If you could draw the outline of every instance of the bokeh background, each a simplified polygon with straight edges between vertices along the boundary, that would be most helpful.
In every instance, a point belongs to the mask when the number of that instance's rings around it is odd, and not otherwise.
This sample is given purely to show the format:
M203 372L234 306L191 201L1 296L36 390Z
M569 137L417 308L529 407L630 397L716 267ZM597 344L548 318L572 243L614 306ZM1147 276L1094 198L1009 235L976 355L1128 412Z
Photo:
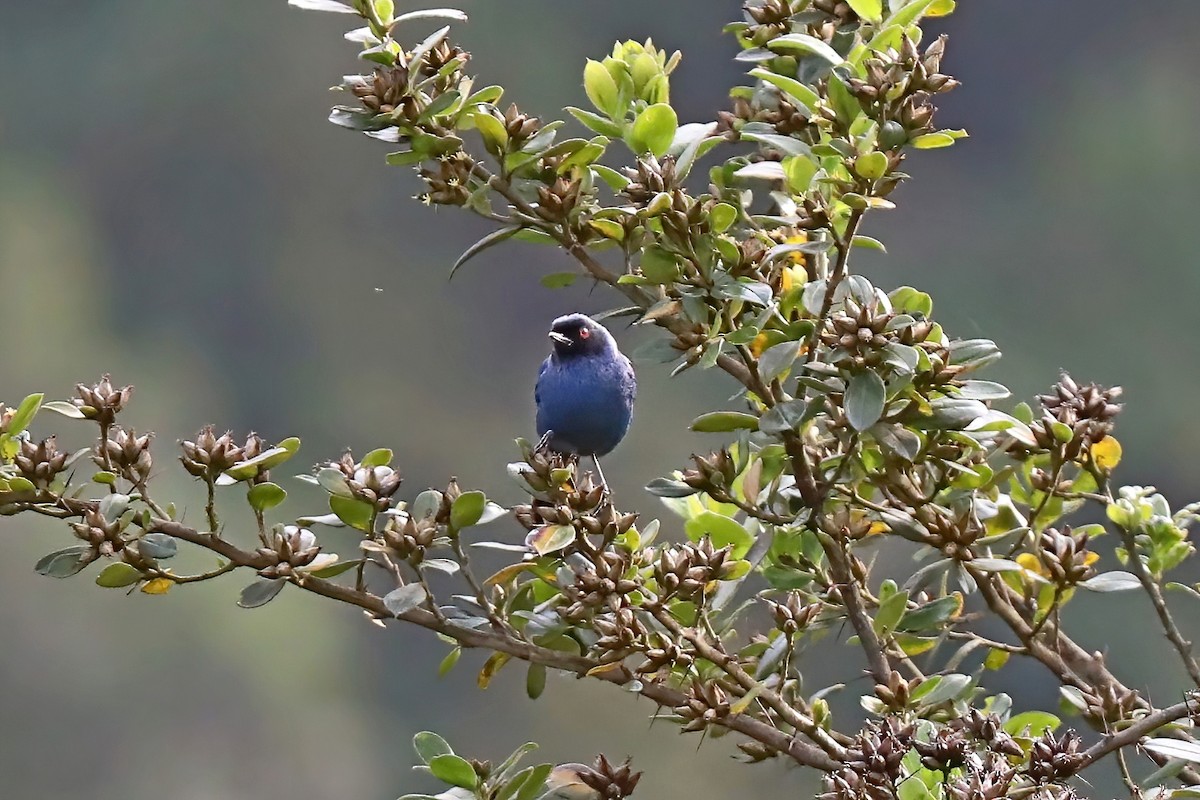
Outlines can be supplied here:
M502 468L532 424L531 385L554 315L616 305L613 293L540 288L539 275L572 267L561 254L517 244L488 251L448 284L447 266L488 227L453 210L433 211L410 200L419 188L408 171L383 166L384 146L325 123L329 86L355 67L353 47L339 37L348 18L290 10L282 0L165 3L140 0L0 0L0 396L12 403L33 390L59 397L104 370L138 388L128 422L158 432L159 462L166 471L175 443L205 423L305 441L296 470L348 448L394 447L413 493L455 475L507 503L519 498ZM646 797L733 797L752 781L756 796L811 794L811 778L779 767L730 768L728 739L703 745L644 719L650 707L607 687L555 679L537 704L523 698L520 669L504 672L486 693L473 685L481 657L470 653L447 679L434 677L444 646L418 631L376 629L354 612L291 591L254 613L236 608L237 576L155 598L96 588L86 576L62 584L32 573L37 557L68 542L58 526L0 520L0 797L19 799L389 798L430 786L411 774L411 734L434 727L466 754L498 758L526 739L540 740L552 760L589 760L595 752L638 756ZM1126 388L1124 481L1157 484L1179 506L1199 495L1196 305L1200 274L1194 248L1200 91L1193 74L1200 3L1059 1L1054 3L965 2L955 16L930 28L953 34L946 65L966 86L946 97L940 122L972 131L959 147L915 157L895 211L874 216L867 231L888 243L889 256L866 255L858 264L881 286L912 284L933 293L941 322L955 335L994 337L1007 355L991 374L1025 397L1051 384L1059 369ZM616 38L647 37L686 56L672 84L683 119L711 120L740 73L719 27L738 12L729 0L609 0L603 3L459 0L472 19L458 31L476 72L543 117L580 100L582 58L602 55ZM685 431L695 413L724 403L731 387L716 371L668 380L663 368L645 365L632 436L608 461L608 474L626 505L657 510L639 487L706 444ZM1127 680L1167 702L1183 687L1180 669L1166 656L1145 601L1120 595L1083 599L1068 615L1088 647L1107 648ZM1034 666L995 679L994 688L1020 692L1022 706L1054 704L1054 688ZM857 669L849 647L810 667L817 676ZM1194 599L1175 598L1185 635L1200 635ZM35 431L84 440L78 423L44 419ZM317 509L318 497L293 484L298 513ZM195 487L178 480L171 488L197 512ZM352 540L332 534L331 549L353 552ZM627 350L649 334L618 332ZM517 537L510 523L497 523L496 536ZM862 681L845 690L852 706Z

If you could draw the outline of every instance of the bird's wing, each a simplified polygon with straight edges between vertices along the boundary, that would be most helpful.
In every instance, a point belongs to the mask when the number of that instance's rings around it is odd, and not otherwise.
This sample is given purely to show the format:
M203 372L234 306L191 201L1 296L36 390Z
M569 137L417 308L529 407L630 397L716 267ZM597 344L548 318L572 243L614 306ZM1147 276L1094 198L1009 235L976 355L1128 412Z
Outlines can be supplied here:
M539 370L537 380L535 384L535 405L540 406L541 402L541 389L544 376L551 365L551 357L548 356L543 362Z
M636 375L631 362L629 358L623 354L621 354L623 370L624 374L622 382L622 391L625 398L630 404L636 399Z

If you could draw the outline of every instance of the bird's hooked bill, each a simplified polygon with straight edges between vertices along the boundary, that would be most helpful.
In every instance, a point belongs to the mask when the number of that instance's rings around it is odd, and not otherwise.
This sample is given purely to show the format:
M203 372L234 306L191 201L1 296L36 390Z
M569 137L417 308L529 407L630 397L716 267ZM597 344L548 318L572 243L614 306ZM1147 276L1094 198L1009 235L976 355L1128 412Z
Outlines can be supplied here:
M559 343L570 346L572 340L567 336L556 331L551 331L546 335L550 338Z

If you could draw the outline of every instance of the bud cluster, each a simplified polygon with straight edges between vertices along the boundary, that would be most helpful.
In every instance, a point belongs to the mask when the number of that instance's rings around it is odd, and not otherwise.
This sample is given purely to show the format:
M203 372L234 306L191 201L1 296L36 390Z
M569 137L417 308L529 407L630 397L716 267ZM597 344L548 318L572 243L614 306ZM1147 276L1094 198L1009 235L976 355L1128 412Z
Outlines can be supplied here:
M272 532L269 546L259 548L257 552L275 562L259 570L259 574L265 578L284 578L292 576L295 572L313 563L319 554L320 548L315 536L310 530L294 525L276 525Z
M102 425L111 424L117 415L129 402L134 388L130 385L120 388L114 387L109 374L104 374L99 382L91 386L78 383L76 387L77 397L70 400L86 418L96 420Z
M195 477L214 482L220 474L245 458L243 448L233 442L231 432L227 431L218 437L214 433L214 426L208 425L201 429L196 436L195 441L181 441L182 455L180 459L186 471Z
M101 556L112 556L123 552L126 543L121 534L126 525L120 518L109 521L98 509L89 509L83 516L82 522L70 524L70 526L76 537L91 546L91 553L83 558L84 561L92 561Z
M794 592L789 592L784 602L780 603L769 599L764 599L774 619L776 627L785 634L790 636L803 631L821 611L822 607L820 603L812 603L804 604L800 593Z
M1047 731L1033 743L1025 773L1035 784L1042 785L1061 782L1074 776L1079 770L1083 756L1081 738L1072 731L1068 731L1056 739L1051 732Z
M1074 460L1112 432L1115 418L1124 407L1117 401L1123 390L1119 387L1104 388L1093 383L1081 386L1064 372L1049 394L1038 396L1044 416L1030 425L1038 444L1048 450L1062 446L1064 460ZM1068 427L1072 438L1064 443L1055 436L1055 422Z
M723 494L732 486L737 475L737 465L728 450L723 448L706 456L692 454L692 459L695 466L684 471L681 480L689 486L696 489L714 494Z
M895 787L902 778L902 759L913 744L915 729L912 724L903 725L894 719L888 718L878 722L871 721L860 734L856 747L843 767L827 776L825 780L825 792L817 797L821 800L888 800L896 797Z
M378 511L385 511L393 505L393 496L402 483L402 478L396 470L386 465L367 466L355 461L350 452L345 452L340 459L327 465L342 472L352 496L372 506Z
M632 205L640 209L646 208L654 198L661 194L670 194L680 190L675 169L675 159L665 156L661 161L651 154L637 160L635 168L625 167L621 169L630 180L621 193L629 199Z
M1037 556L1052 582L1060 586L1072 586L1093 576L1096 572L1091 565L1096 559L1096 555L1087 549L1089 537L1087 533L1074 533L1070 526L1063 526L1061 531L1055 528L1048 528L1039 535Z
M874 688L875 695L890 709L900 711L908 707L910 703L912 692L923 682L919 677L915 677L911 680L904 679L899 672L894 670L889 674L887 684L877 684Z
M401 517L391 517L381 534L384 544L399 560L407 562L415 566L425 559L428 550L438 544L438 526L434 518L414 519L412 515L404 515L401 522Z
M665 546L660 549L654 568L654 575L658 588L660 602L672 599L695 600L701 597L712 582L720 580L734 569L734 561L730 556L730 547L714 549L708 537L704 537L697 543L678 546Z
M134 430L115 427L109 431L108 439L97 444L98 453L92 456L94 463L101 468L110 469L136 486L144 485L152 470L153 460L150 451L150 443L154 434L149 433L138 436Z
M846 82L850 91L867 109L872 118L881 120L880 143L885 150L898 148L913 137L931 131L935 108L930 101L933 95L949 91L958 86L958 81L938 71L944 54L946 37L939 37L921 54L911 39L906 36L902 40L900 52L893 57L880 54L864 60L865 78L852 77Z
M643 773L631 771L631 759L627 758L619 767L610 762L605 755L600 754L589 769L578 771L578 778L596 793L600 800L620 800L632 796Z
M682 728L683 732L702 731L709 725L729 715L731 705L726 691L717 680L700 681L695 679L687 692L687 699L680 705L675 707L675 712L686 721Z
M571 604L559 610L565 618L572 621L579 621L589 618L598 610L604 608L616 612L631 605L627 596L641 587L641 583L628 577L631 569L631 558L624 551L613 549L599 552L584 568L576 573L574 583L564 586L564 594Z
M426 182L428 190L418 198L428 204L461 206L467 203L471 195L470 178L474 163L470 157L463 153L451 153L439 159L430 166L422 166L418 171L418 176Z
M30 481L38 491L48 490L58 474L67 468L68 453L58 451L55 437L51 436L34 445L31 440L21 439L17 453L13 459L18 475Z

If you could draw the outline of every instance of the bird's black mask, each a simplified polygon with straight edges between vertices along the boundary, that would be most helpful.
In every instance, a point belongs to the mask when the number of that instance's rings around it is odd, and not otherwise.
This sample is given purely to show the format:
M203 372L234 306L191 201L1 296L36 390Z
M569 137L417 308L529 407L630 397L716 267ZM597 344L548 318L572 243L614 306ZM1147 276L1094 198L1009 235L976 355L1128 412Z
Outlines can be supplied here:
M566 359L589 355L596 355L605 352L610 346L610 337L606 331L581 314L572 314L555 320L549 335L553 342L556 355L561 359Z

